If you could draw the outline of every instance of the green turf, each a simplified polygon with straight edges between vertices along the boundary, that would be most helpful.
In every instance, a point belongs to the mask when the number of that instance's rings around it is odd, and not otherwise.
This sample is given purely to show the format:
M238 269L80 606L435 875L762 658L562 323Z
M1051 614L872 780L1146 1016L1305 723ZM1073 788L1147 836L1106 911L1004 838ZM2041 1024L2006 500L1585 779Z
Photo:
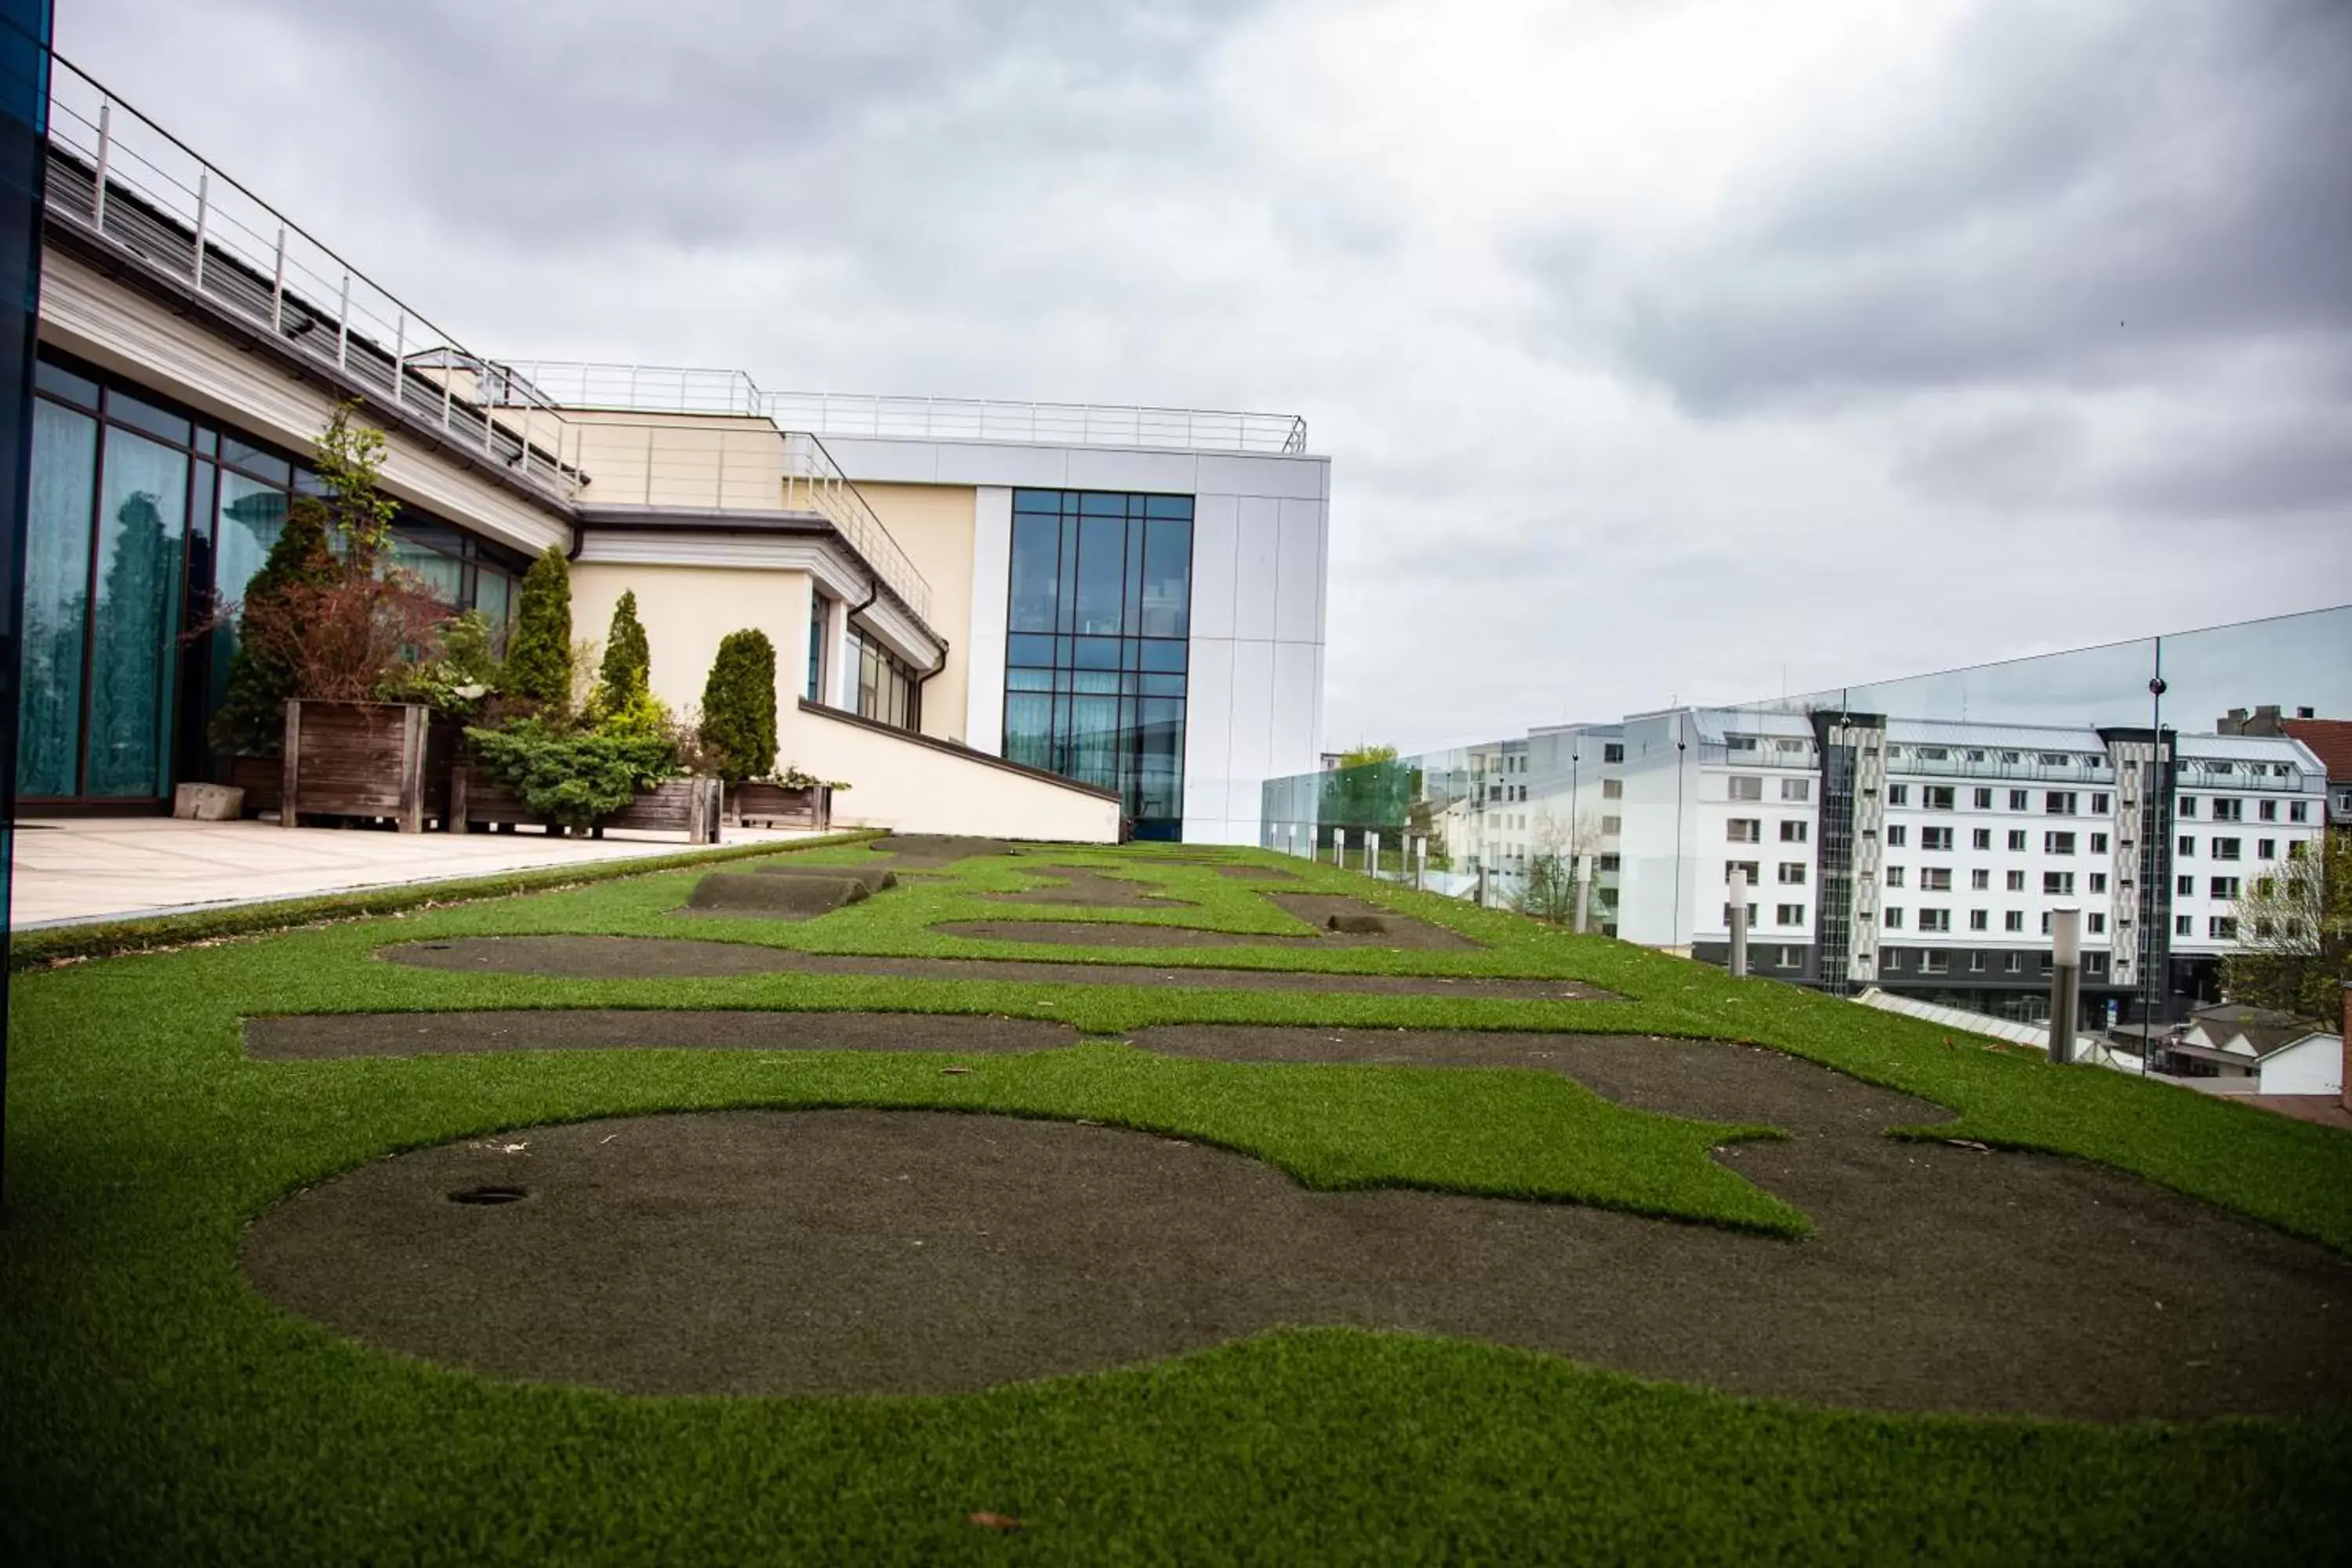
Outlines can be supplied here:
M264 1064L241 1058L236 1024L244 1013L531 1005L872 1007L1063 1017L1097 1034L1181 1020L1633 1030L1763 1040L1959 1110L1958 1134L2099 1157L2352 1251L2352 1138L2088 1068L2062 1070L1902 1019L1290 862L1316 887L1388 900L1493 942L1483 952L1052 949L1055 960L1577 977L1624 993L1627 1002L1543 1003L765 975L692 982L580 982L441 973L375 962L381 942L503 931L636 931L849 951L965 954L1032 952L929 932L937 920L1094 917L1279 930L1243 882L1134 850L1084 858L1202 903L1199 910L1096 911L984 902L975 892L1027 885L1035 869L1007 858L800 926L674 916L697 873L680 871L18 976L11 1065L6 1227L0 1242L0 1561L538 1562L1614 1560L2325 1561L2352 1524L2352 1423L2337 1420L2095 1430L2053 1424L1865 1416L1744 1403L1483 1346L1333 1331L1277 1334L1137 1371L932 1400L650 1400L491 1383L363 1351L268 1308L244 1285L232 1253L241 1226L279 1194L382 1153L528 1122L663 1108L758 1104L940 1105L1127 1122L1247 1149L1318 1186L1406 1184L1569 1199L1785 1233L1799 1216L1703 1157L1735 1130L1622 1110L1547 1073L1255 1066L1176 1060L1100 1041L942 1074L940 1056L652 1051ZM971 1526L975 1509L1026 1520L1012 1538Z

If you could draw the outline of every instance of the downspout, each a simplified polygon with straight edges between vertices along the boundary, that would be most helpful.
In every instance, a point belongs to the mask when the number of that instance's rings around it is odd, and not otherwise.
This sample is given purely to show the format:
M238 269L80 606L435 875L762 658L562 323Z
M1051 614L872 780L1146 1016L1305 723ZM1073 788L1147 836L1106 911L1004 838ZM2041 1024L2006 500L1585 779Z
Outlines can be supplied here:
M949 656L949 643L942 637L937 664L929 670L919 676L915 684L915 694L919 733L922 705L922 692L925 685L943 670Z
M847 610L845 616L845 632L853 630L856 616L870 607L878 598L881 589L878 574L869 574L869 591L866 599Z

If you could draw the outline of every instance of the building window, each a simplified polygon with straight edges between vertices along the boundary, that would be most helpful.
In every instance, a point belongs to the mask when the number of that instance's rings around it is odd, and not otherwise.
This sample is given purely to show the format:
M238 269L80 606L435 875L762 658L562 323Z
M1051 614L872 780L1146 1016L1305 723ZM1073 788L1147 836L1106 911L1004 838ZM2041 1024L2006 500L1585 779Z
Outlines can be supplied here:
M1624 760L1624 747L1622 743L1612 742L1603 744L1603 763L1622 763Z
M1888 907L1884 911L1884 924L1886 929L1893 930L1904 929L1905 921L1905 910L1900 907Z
M1986 955L1980 952L1971 952L1969 956L1968 969L1970 973L1980 973L1986 971Z
M2189 897L2194 895L2195 882L2193 876L2182 875L2176 878L2176 897Z
M2006 848L2012 852L2024 852L2028 847L2026 830L2009 830L2006 839Z
M2004 911L2004 931L2011 932L2023 932L2023 911L2014 910Z
M2025 872L2021 869L2011 869L2005 873L2005 887L2008 891L2023 891L2025 885Z
M2111 808L2111 798L2108 793L2100 792L2091 795L2091 813L2095 816L2104 816L2108 814Z
M1780 840L1785 843L1806 843L1809 838L1809 823L1800 820L1784 820L1780 825Z
M2028 792L2021 789L2012 789L2008 792L2008 810L2022 812L2028 809ZM2004 761L2015 761L2015 753L2004 753Z
M1979 851L1989 851L1992 848L1991 830L1980 828L1972 831L1972 848Z
M1918 887L1923 890L1948 891L1951 889L1952 873L1949 868L1922 868Z
M1733 775L1727 779L1727 799L1738 802L1760 802L1763 796L1761 777Z
M2277 818L2277 803L2275 799L2264 798L2258 803L2258 819L2264 822L2275 822Z
M2095 872L2088 875L2087 883L2087 890L2090 894L2098 895L2106 893L2108 889L2108 878L2106 873Z
M1887 827L1885 840L1889 847L1905 847L1907 843L1907 826L1901 825L1892 825Z
M2045 872L2042 879L2042 891L2044 896L2072 896L2075 889L2075 875L2072 872Z
M1808 879L1808 866L1802 862L1784 862L1778 863L1778 881L1783 885L1804 885Z
M2239 898L2242 885L2240 878L2233 876L2210 878L2209 883L2209 896L2214 900L2233 900Z
M1776 923L1783 928L1802 925L1804 917L1804 907L1800 904L1780 904L1776 906Z
M919 674L871 636L853 634L853 646L857 660L856 713L902 730L919 730Z
M824 685L824 657L831 601L820 594L812 594L812 608L808 633L807 667L804 694L810 701L822 703L829 701Z
M1988 787L1978 787L1972 791L1972 804L1975 810L1992 810L1992 802L1993 791Z
M1605 837L1618 836L1622 831L1622 816L1605 816L1601 818L1601 832Z
M1904 806L1908 805L1909 786L1905 784L1892 784L1886 787L1886 804L1891 806Z
M1620 779L1610 778L1602 781L1601 794L1604 799L1622 799L1623 795L1623 782Z
M2192 917L2186 915L2178 915L2175 919L2175 934L2182 938L2193 936L2193 927Z
M1727 863L1725 876L1727 883L1733 873L1744 873L1750 888L1760 886L1760 867L1757 861L1731 861Z
M1921 971L1926 973L1935 974L1947 973L1948 968L1948 954L1938 951L1931 951L1921 953Z
M1948 826L1928 826L1922 828L1921 847L1927 851L1949 852L1953 847L1953 829Z
M1989 911L1980 909L1969 910L1969 929L1973 931L1986 931L1989 928Z
M2021 956L2013 952L2004 955L2003 973L2015 974L2021 972ZM2009 929L2015 930L2021 929L2017 925L2013 925Z
M2187 795L2182 795L2177 800L2176 810L2177 816L2184 820L2197 817L2198 797Z
M2210 819L2216 822L2238 822L2242 820L2243 800L2237 797L2217 797L2212 803Z
M1906 886L1906 869L1904 866L1895 865L1885 868L1885 886L1892 888L1901 888Z
M2289 804L2289 821L2295 823L2305 823L2308 819L2308 802L2297 800Z
M1901 950L1890 949L1881 949L1879 966L1883 972L1897 971L1902 967L1901 957Z
M2235 941L2238 923L2234 918L2226 916L2211 916L2208 921L2209 940L2219 942Z
M2071 791L2049 791L2044 794L2045 815L2077 815L2078 793Z
M2217 837L2210 839L2211 858L2221 860L2237 860L2241 858L2242 839L2234 837Z
M2051 911L2043 911L2040 918L2040 927L2041 934L2047 936L2052 935L2053 915Z
M2257 858L2263 860L2276 859L2275 840L2271 838L2262 838L2257 841Z
M2072 857L2076 851L2076 835L2071 832L2047 832L2044 837L2043 852L2048 855Z
M1918 912L1918 930L1924 932L1948 932L1950 929L1950 912L1948 909L1923 908Z
M1177 837L1182 815L1192 508L1190 497L1019 489L1014 494L1008 616L1004 753L1008 759L1118 792L1139 837Z
M1922 803L1924 809L1934 811L1949 811L1954 809L1954 789L1949 786L1924 785L1922 789Z
M1990 890L1990 872L1988 868L1973 868L1970 874L1970 886L1973 890Z
M2197 839L2192 836L2179 836L2177 846L2177 854L2179 858L2195 858Z
M1780 781L1780 798L1783 802L1799 803L1809 803L1811 799L1811 780L1802 778L1785 778Z
M2086 916L2088 934L2100 935L2105 933L2106 917L2103 912L2092 911Z
M2089 837L2089 852L2095 855L2110 853L2110 837L2105 832L2091 834Z
M1757 924L1758 905L1750 903L1746 906L1746 916L1748 926L1752 928ZM1723 913L1722 922L1727 930L1731 926L1734 906L1727 903L1722 907Z
M1731 818L1727 821L1727 841L1736 843L1758 843L1761 841L1761 820L1752 818Z

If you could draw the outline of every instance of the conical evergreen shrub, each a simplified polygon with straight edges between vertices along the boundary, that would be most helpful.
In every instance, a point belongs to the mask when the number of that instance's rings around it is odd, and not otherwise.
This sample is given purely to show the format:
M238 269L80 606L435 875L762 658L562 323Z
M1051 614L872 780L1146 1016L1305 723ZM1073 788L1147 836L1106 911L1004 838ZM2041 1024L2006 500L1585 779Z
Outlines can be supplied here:
M229 663L223 705L212 721L210 735L215 747L236 755L274 756L282 751L286 700L294 694L295 676L292 664L281 652L240 640ZM264 564L246 587L242 615L264 612L297 586L322 587L333 580L337 567L328 542L326 509L316 497L296 496Z
M549 710L561 711L569 707L572 692L572 620L568 564L562 551L551 545L531 566L523 579L515 628L510 637L505 671L506 689L509 694L533 701Z
M732 784L768 774L773 768L776 751L777 709L774 647L766 635L754 628L730 633L721 641L702 696L700 735L705 747L717 762L721 776Z
M649 693L649 642L638 616L634 591L625 591L614 609L599 673L599 708L605 712L620 712L629 709Z

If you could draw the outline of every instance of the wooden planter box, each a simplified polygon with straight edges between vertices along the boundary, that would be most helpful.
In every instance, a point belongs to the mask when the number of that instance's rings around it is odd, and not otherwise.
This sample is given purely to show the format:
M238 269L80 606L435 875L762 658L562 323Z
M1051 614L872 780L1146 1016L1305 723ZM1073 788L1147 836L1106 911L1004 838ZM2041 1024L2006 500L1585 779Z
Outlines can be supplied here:
M287 702L279 806L280 826L296 827L304 816L391 820L401 832L421 832L427 819L446 820L449 766L457 752L459 726L424 705L296 700Z
M721 784L712 778L673 778L640 792L630 805L593 827L593 836L601 837L606 828L680 833L692 844L715 844L720 842ZM459 832L478 825L507 832L520 825L544 826L551 834L559 830L531 815L509 785L461 763L450 770L448 788L450 830Z
M244 812L248 816L278 809L282 800L283 769L279 758L236 756L229 759L225 783L244 791Z
M759 824L773 827L824 828L830 826L831 787L821 784L800 790L768 783L748 782L732 787L728 795L728 819L740 824Z

